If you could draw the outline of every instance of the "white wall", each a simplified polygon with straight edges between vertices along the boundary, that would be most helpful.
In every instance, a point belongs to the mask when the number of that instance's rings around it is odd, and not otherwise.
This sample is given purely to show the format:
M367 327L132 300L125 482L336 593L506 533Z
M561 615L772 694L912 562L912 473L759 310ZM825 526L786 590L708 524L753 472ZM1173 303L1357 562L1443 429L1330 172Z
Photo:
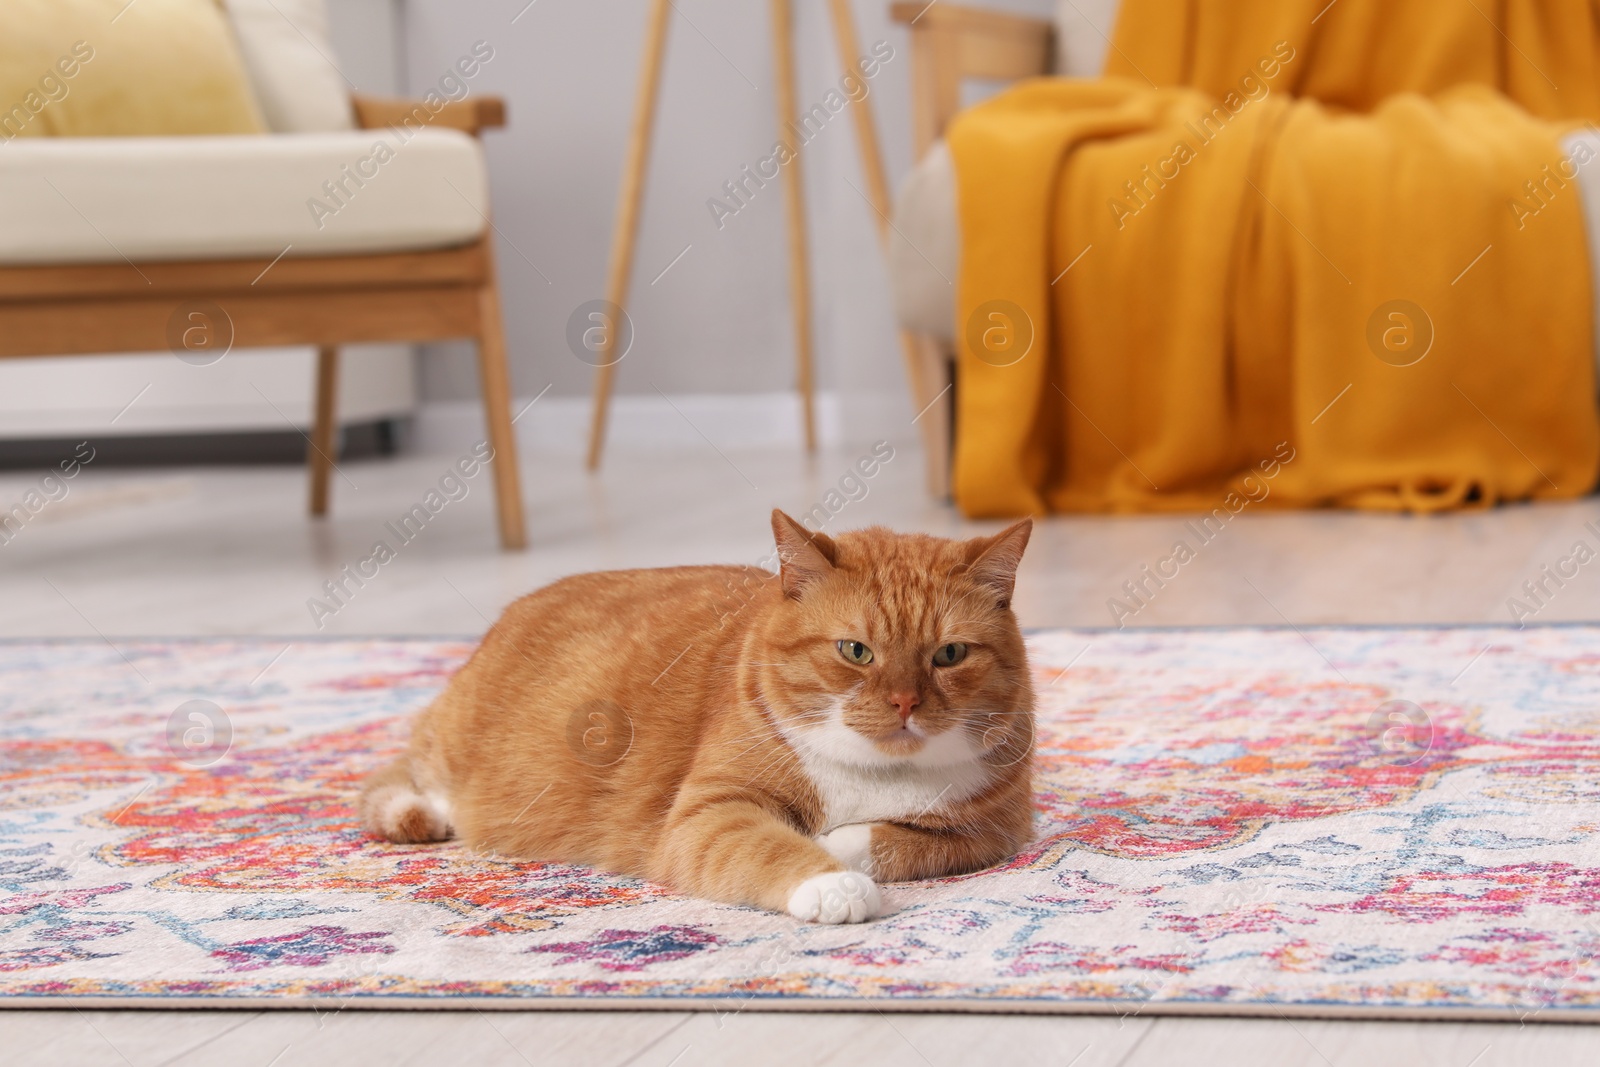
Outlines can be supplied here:
M509 128L487 135L514 382L517 394L529 397L553 382L552 397L587 394L594 373L567 350L566 319L577 305L603 295L617 191L630 122L649 0L473 0L394 0L402 48L400 79L411 93L424 91L479 39L491 43L496 55L472 84L475 91L508 98ZM748 0L675 0L630 307L637 341L619 370L618 390L625 394L768 394L790 388L793 380L793 334L789 312L783 191L773 182L719 231L705 203L741 166L769 154L776 128L768 5ZM871 436L874 428L851 426L852 398L893 396L909 412L882 259L870 208L851 186L864 190L850 115L842 112L807 149L803 164L810 217L815 340L819 388L839 394L850 437ZM892 183L910 168L908 33L888 20L888 0L856 0L854 7L862 49L886 39L896 54L873 82L871 95ZM818 104L842 73L822 0L795 2L800 107ZM423 355L422 380L426 400L476 397L476 371L464 346L439 346ZM376 0L332 0L343 43L365 19L381 37ZM1044 17L1052 0L1012 0L989 5ZM653 286L650 281L687 246L691 250Z
M327 0L331 32L341 73L361 91L376 95L393 95L401 92L404 86L402 28L402 0Z

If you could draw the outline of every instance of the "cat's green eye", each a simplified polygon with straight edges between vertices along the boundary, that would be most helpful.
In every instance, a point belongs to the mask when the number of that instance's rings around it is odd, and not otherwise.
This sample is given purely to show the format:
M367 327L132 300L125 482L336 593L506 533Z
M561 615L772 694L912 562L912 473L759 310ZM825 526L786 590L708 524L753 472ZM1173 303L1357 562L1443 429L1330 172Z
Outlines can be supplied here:
M858 665L867 665L873 661L873 651L860 641L844 640L839 640L836 645L842 655L851 662Z
M967 655L967 646L962 643L949 643L939 648L934 654L933 659L935 666L946 667L961 662Z

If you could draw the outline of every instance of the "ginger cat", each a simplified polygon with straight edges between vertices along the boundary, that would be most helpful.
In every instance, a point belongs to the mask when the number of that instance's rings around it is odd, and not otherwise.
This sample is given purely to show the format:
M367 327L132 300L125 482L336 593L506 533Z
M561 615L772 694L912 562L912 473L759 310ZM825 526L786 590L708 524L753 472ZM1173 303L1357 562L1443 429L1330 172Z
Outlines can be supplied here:
M407 753L368 779L360 803L368 829L401 844L459 838L474 848L520 859L583 863L660 882L687 894L761 907L824 923L861 922L883 912L877 884L971 872L1013 856L1032 836L1033 693L1021 634L1010 607L1015 575L1032 527L1026 519L995 536L959 541L871 528L829 538L773 511L781 573L740 566L685 567L587 574L563 579L512 604L442 694L420 715Z

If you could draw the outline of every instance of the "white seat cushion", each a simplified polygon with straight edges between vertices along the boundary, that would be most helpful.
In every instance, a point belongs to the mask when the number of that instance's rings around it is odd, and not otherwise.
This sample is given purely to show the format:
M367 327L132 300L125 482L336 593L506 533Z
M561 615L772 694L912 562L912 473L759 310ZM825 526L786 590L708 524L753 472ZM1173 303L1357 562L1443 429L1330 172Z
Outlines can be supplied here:
M393 129L258 136L143 138L19 138L0 151L0 265L236 258L279 255L303 256L434 249L470 243L486 230L489 193L485 162L479 142L461 131L426 128L402 138Z
M955 283L960 268L961 246L955 171L947 143L939 139L901 184L895 199L889 249L889 274L897 319L903 329L947 342L952 341L955 301Z

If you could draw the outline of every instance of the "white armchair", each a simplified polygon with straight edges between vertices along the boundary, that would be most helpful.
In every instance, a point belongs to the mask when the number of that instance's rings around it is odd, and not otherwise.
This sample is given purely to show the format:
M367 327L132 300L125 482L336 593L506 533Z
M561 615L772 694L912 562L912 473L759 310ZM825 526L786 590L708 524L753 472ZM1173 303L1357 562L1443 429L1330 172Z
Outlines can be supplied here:
M521 549L525 537L501 315L490 240L488 173L477 132L504 123L501 101L472 96L467 70L451 82L460 92L416 102L354 98L333 65L322 0L228 0L226 7L260 110L273 132L264 135L161 137L18 137L0 148L0 357L308 344L319 346L314 429L308 439L311 513L326 513L334 445L339 344L471 337L477 342L503 546ZM462 59L475 70L481 55Z

